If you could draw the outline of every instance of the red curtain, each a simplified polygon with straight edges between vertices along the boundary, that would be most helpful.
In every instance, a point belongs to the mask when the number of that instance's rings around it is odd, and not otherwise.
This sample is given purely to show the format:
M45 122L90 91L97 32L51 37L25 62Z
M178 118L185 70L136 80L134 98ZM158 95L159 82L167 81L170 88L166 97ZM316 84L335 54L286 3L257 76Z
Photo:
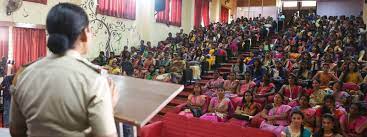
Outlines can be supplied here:
M0 58L4 57L8 57L8 50L9 34L8 36L9 32L9 28L7 27L0 27Z
M224 23L228 23L229 11L226 7L222 6L221 9L221 22Z
M181 26L182 12L182 0L172 0L172 3L171 18L170 24L176 26L180 27Z
M26 1L38 3L45 4L46 5L47 4L47 0L23 0Z
M21 65L29 63L38 59L38 58L46 56L46 33L44 29L37 29L19 28L15 28L17 27L13 28L13 56L15 63L14 67L16 71Z
M124 4L123 13L123 17L126 19L135 20L136 12L136 0L123 0Z
M97 13L104 15L122 18L133 20L135 20L136 12L136 0L98 0Z
M170 20L169 16L170 10L170 0L166 0L165 3L165 10L161 11L157 13L156 22L162 23L169 24Z
M97 9L97 13L109 16L118 17L123 17L123 1L121 0L99 0L98 3Z
M201 22L202 16L201 17L202 7L202 0L195 0L195 4L194 15L194 27L196 28L201 26Z
M209 0L203 0L202 7L202 17L204 24L204 26L208 26L210 22L209 19Z

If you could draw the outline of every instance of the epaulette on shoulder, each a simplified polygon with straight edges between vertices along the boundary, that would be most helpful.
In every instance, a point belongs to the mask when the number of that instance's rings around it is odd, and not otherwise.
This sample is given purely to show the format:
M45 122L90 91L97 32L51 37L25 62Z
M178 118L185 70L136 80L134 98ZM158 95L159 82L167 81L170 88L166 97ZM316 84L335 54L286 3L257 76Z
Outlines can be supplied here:
M103 75L107 74L107 70L106 70L101 67L97 65L93 64L85 59L77 59L77 60L93 70L94 71L102 75Z

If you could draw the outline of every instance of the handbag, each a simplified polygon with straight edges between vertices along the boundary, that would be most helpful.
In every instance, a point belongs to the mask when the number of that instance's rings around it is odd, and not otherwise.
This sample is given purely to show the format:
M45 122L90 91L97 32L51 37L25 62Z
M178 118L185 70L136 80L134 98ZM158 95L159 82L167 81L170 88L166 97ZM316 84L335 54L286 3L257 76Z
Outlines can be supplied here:
M233 117L239 120L243 120L250 121L252 118L253 117L245 114L234 114Z

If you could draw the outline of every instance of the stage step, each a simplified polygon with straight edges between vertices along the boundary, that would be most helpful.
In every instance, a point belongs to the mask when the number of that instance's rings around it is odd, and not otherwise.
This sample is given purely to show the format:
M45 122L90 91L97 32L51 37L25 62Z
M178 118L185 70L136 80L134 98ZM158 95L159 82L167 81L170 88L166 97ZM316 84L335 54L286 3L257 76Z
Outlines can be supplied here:
M158 114L154 116L149 122L149 124L159 121L162 121L163 120L163 116Z
M187 99L179 98L177 97L174 99L170 102L169 101L169 105L174 106L176 106L187 102Z
M199 83L199 84L204 86L209 80L201 80L197 82Z
M214 78L214 76L212 75L205 75L207 76L202 76L202 80L209 80Z
M236 64L234 63L224 63L220 66L225 67L232 67L233 64Z
M232 63L236 63L238 61L236 60L230 60L227 62Z
M226 73L231 72L231 67L222 67L218 69L218 71L223 72L228 72Z
M190 91L182 91L178 96L178 97L185 98L186 98L191 94L192 90Z
M166 106L161 110L160 111L158 114L161 115L163 115L167 113L168 112L170 112L174 110L175 108L175 106Z

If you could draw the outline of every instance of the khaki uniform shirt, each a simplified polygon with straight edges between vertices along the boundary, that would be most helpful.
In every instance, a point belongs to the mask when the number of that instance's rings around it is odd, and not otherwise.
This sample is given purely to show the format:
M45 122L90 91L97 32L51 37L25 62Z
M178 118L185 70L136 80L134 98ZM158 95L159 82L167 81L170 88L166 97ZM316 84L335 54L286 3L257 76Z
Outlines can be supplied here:
M100 69L80 56L78 52L72 50L67 52L65 56L60 57L50 56L40 60L29 66L19 75L15 89L12 97L10 125L17 129L27 128L27 135L31 137L42 137L46 136L61 137L83 137L89 135L84 131L91 129L90 135L104 136L116 133L116 129L113 116L113 110L110 90L107 79L98 72Z

